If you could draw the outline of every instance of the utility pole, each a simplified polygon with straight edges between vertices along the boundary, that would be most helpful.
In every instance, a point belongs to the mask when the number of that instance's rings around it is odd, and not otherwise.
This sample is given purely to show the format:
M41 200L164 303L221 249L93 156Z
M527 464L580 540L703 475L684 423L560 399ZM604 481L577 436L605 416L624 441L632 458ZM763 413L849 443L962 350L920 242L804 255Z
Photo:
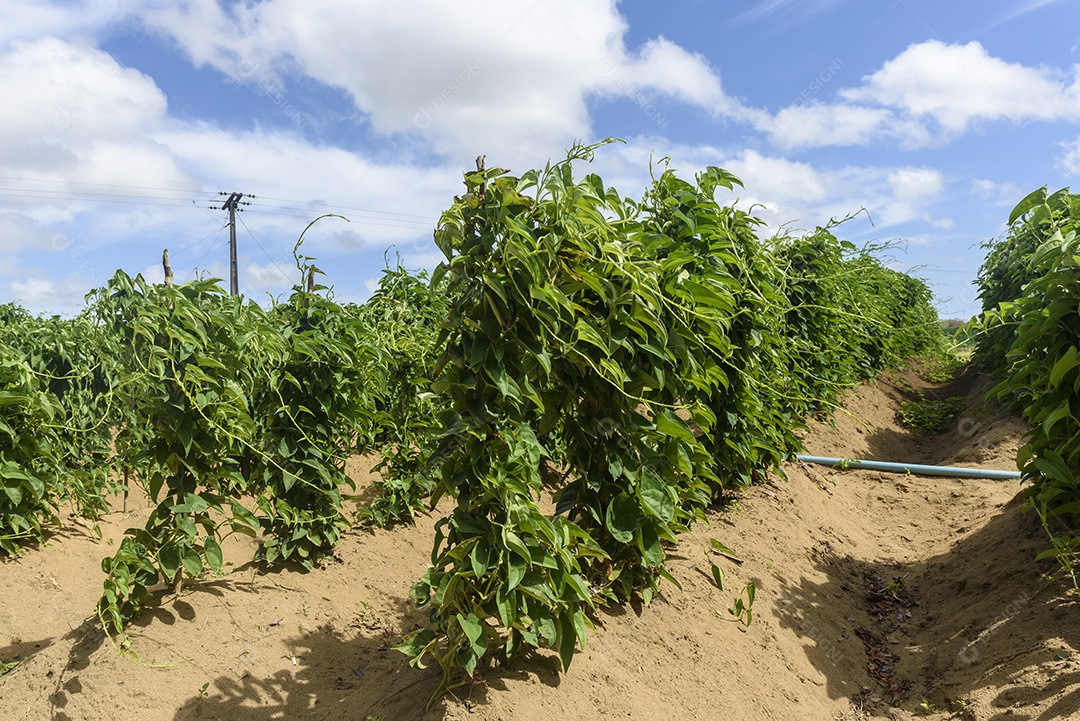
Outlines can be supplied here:
M220 206L212 206L211 210L227 210L229 214L230 240L230 295L237 296L238 292L237 249L236 236L236 212L242 212L243 208L237 207L251 205L248 201L240 202L243 197L255 198L255 195L247 195L234 192L229 194L223 191L218 194L224 196L228 195L227 200Z

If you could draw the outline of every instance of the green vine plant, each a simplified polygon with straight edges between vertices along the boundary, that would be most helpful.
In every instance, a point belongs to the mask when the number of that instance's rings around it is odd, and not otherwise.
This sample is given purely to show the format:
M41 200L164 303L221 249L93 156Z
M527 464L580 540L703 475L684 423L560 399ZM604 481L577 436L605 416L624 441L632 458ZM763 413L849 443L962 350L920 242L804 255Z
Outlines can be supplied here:
M599 146L576 146L565 161L515 176L500 168L480 169L465 175L466 192L442 215L434 239L446 258L433 275L433 285L445 281L452 304L440 331L433 387L442 405L426 451L439 462L430 504L449 496L455 508L437 523L430 569L412 589L418 606L430 612L431 627L416 631L397 646L419 668L434 660L443 674L432 700L528 647L557 650L565 670L586 638L596 606L655 598L662 579L678 584L665 567L668 547L726 491L758 481L800 447L796 429L806 411L824 402L793 353L837 340L809 335L806 346L793 345L785 334L818 300L808 283L792 317L788 281L771 245L758 240L759 219L717 202L714 195L740 182L721 168L709 168L689 183L665 168L639 202L624 197L592 173L576 181L573 164L590 160ZM823 334L834 331L836 319L869 319L847 342L860 345L852 380L934 339L940 331L924 285L859 255L835 261L851 271L846 311L830 314L814 326ZM753 589L737 604L743 624L752 620ZM541 473L546 466L560 469L558 481ZM545 512L540 502L549 495L555 512Z
M125 466L142 469L136 478L156 506L144 528L129 529L115 555L102 563L107 576L98 610L104 624L118 632L150 598L149 587L163 579L179 590L184 578L196 579L206 571L222 572L221 540L236 532L261 538L260 555L267 563L296 562L309 568L331 554L348 522L341 510L341 486L351 487L343 465L358 435L368 434L373 415L368 368L377 352L366 340L360 322L325 295L325 287L297 285L287 303L277 303L268 311L225 294L216 279L197 280L178 286L153 286L118 272L98 298L95 308L131 350L117 393L118 403L140 421L120 427L117 441ZM318 272L309 257L299 254L303 233L293 251L303 278Z
M1075 529L1080 519L1080 309L1080 297L1075 290L1080 282L1080 197L1063 189L1049 194L1045 186L1027 195L1011 212L1006 236L988 244L989 252L978 277L984 306L977 337L977 359L994 370L998 383L987 395L1018 411L1032 427L1018 454L1017 467L1034 483L1028 506L1037 512L1052 545L1038 557L1056 559L1078 587L1073 561L1077 543ZM1050 520L1064 531L1052 530Z
M741 595L737 597L733 600L732 606L727 609L727 617L719 611L714 611L714 615L723 620L741 623L745 627L749 627L753 619L753 607L756 591L756 583L750 580L745 586Z

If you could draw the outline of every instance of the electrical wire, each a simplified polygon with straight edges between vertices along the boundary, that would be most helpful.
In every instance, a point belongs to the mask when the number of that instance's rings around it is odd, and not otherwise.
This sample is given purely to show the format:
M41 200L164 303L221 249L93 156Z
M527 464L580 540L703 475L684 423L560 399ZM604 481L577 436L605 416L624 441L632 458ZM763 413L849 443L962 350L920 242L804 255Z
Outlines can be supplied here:
M196 245L217 234L224 230L228 226L227 222L215 231L214 231L173 253L171 257L175 258L179 256Z
M49 183L71 185L81 185L97 187L106 187L130 189L145 190L151 190L171 192L199 193L206 192L196 189L181 189L146 186L124 185L65 180L25 178L8 176L0 176L0 180L23 182L32 182Z
M217 235L204 254L192 267L191 271L187 276L189 280L197 271L199 267L206 258L215 247L216 246L221 233L228 224L226 224L217 231ZM188 266L182 266L181 269L182 269Z
M268 196L260 195L256 199L298 204L312 205L343 210L348 210L365 213L379 214L412 218L427 222L431 220L430 216L397 212L338 205L333 203L328 203L321 201L299 201Z
M243 220L238 214L237 218L243 226L245 230L251 238L271 263L277 270L281 274L283 278L288 279L288 276L275 259L273 259L254 235Z

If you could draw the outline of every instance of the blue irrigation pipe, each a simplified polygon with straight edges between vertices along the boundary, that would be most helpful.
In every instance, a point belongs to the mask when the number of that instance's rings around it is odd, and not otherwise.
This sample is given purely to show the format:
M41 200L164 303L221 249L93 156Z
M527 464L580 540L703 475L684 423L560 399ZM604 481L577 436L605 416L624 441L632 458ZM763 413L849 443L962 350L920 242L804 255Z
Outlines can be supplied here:
M980 478L1001 480L1020 479L1023 475L1018 471L1011 471L911 464L861 460L844 459L803 455L796 455L796 460L830 466L841 466L845 468L859 468L863 469L937 476Z

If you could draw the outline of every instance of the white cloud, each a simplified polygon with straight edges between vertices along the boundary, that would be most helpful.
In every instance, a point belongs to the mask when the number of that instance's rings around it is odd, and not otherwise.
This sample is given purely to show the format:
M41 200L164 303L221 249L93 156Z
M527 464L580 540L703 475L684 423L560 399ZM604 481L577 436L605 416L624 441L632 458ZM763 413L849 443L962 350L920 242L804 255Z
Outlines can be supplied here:
M122 67L107 53L82 44L45 37L31 41L17 40L0 59L0 95L6 99L0 106L0 145L6 152L28 142L39 142L63 145L79 140L128 137L134 132L142 132L165 117L166 99L153 80L135 70Z
M245 283L245 294L256 297L266 292L277 294L283 291L287 291L300 281L298 269L294 267L275 263L260 264L252 262L245 265L242 271Z
M213 0L196 0L145 12L145 21L176 40L197 65L209 65L243 83L298 73L346 91L377 133L417 133L458 165L482 152L502 165L537 165L561 154L573 139L592 135L586 100L590 95L627 95L647 105L650 94L665 95L713 114L740 116L746 112L723 92L718 75L705 59L661 37L648 41L637 52L625 47L626 24L613 1L578 3L573 0L550 0L526 5L485 0L470 4L467 14L456 4L435 1L393 4L367 0L345 3L328 0L270 0L254 5L239 5L228 14Z
M1067 142L1060 144L1064 150L1064 156L1060 158L1059 164L1068 175L1076 177L1080 177L1080 139L1073 142ZM1023 196L1017 196L1017 201Z
M893 194L898 200L915 203L929 199L941 193L944 188L943 178L938 171L927 168L902 168L889 172L888 180L893 190Z
M1070 82L1062 73L1046 68L1033 68L992 57L978 41L958 46L936 41L929 41L912 46L865 79L861 87L843 91L841 96L850 101L875 103L917 118L931 120L948 136L957 135L967 130L972 122L980 120L1008 120L1018 124L1029 120L1080 119L1080 85L1074 72Z
M870 143L890 120L890 113L887 109L858 106L846 103L832 104L815 102L805 105L794 105L783 109L769 122L761 125L760 129L769 134L774 143L784 148L795 148L844 145L865 145Z
M1023 198L1026 194L1019 185L1013 182L1000 183L987 179L973 179L971 186L971 192L981 200L997 205L1012 207Z
M48 230L39 220L23 213L8 211L0 211L0 251L12 252L34 248L65 247L68 242L67 237Z
M91 278L77 272L71 272L58 279L43 277L30 277L22 279L14 279L8 282L7 293L12 300L33 313L48 312L56 312L60 306L75 306L80 305L84 297L95 285Z
M0 7L0 46L13 39L20 38L35 38L44 35L64 35L95 30L123 16L117 0L5 0Z
M794 104L779 110L770 120L757 120L756 126L782 148L863 145L890 139L909 149L949 142L979 123L1004 122L1020 125L1033 121L1080 121L1080 78L1076 67L1066 71L1045 67L1031 67L993 57L980 43L948 44L935 40L914 44L863 79L860 85L839 90L837 100Z
M761 0L756 6L736 17L733 22L754 22L772 18L777 15L787 18L794 16L800 18L824 11L844 0Z

